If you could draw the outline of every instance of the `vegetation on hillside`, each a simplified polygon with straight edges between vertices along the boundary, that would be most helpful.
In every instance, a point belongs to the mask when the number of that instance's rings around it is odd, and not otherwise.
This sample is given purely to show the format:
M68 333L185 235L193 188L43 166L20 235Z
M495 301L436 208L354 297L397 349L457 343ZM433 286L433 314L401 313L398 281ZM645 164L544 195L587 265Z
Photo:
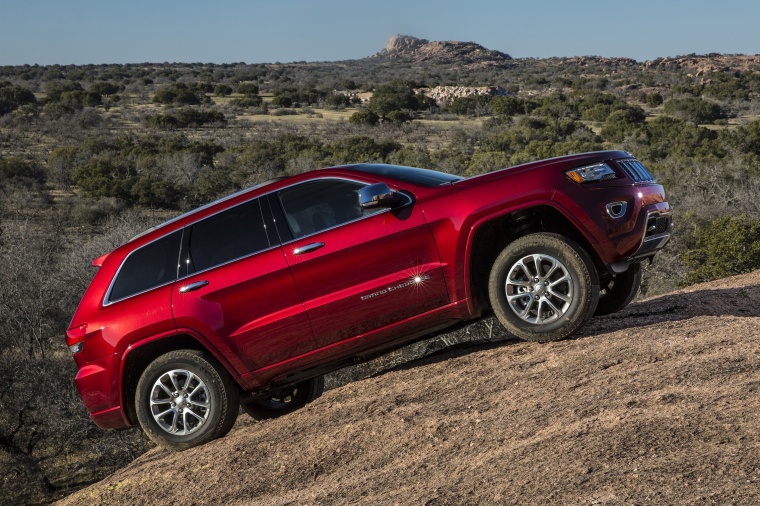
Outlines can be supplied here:
M755 68L716 71L700 77L656 61L649 66L626 62L612 66L606 61L515 60L503 65L464 69L430 62L413 65L367 61L309 64L157 64L0 67L0 280L4 288L0 296L0 468L8 470L0 480L0 503L45 496L95 480L144 451L148 445L139 431L103 432L90 423L71 383L76 370L62 339L73 310L94 271L89 262L145 228L225 194L269 178L333 164L374 161L426 167L469 176L546 157L607 148L626 149L640 158L665 186L677 213L674 241L646 272L644 292L651 295L685 284L760 269L760 72ZM424 95L424 90L438 85L501 86L509 95L456 97L438 104Z

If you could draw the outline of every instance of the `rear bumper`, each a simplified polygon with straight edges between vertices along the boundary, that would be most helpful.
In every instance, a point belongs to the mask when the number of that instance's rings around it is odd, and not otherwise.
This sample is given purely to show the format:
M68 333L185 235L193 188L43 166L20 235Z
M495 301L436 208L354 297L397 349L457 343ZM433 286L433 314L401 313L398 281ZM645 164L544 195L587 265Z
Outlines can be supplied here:
M80 367L74 381L80 396L92 419L100 427L106 429L114 429L125 428L131 426L121 405L120 391L118 381L118 375L113 373L119 370L121 354L114 354L86 363Z

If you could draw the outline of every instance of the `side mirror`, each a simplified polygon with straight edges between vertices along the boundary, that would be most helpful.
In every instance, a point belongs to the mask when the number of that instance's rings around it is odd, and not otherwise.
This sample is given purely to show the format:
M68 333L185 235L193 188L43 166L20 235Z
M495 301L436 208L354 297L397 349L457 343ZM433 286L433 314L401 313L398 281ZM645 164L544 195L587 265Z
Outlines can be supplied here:
M360 204L363 209L373 209L381 207L393 208L400 200L397 194L392 191L386 183L377 183L363 187L359 192L359 200Z

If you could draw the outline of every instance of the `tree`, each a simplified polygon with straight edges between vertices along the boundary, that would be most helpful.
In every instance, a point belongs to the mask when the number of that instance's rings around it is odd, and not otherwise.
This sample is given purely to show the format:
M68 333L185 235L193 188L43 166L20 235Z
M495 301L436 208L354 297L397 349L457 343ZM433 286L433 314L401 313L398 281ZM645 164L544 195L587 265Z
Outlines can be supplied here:
M376 87L367 108L380 118L384 120L389 120L388 115L395 111L405 111L410 118L414 111L426 109L431 105L429 100L424 97L417 95L414 90L414 83L406 81L396 80L390 83Z
M222 84L219 84L214 87L214 93L218 96L223 97L228 96L232 94L233 90L230 86Z
M259 95L259 87L257 84L250 82L242 82L238 84L236 89L237 93L245 95Z
M122 87L116 84L109 82L100 81L92 84L89 88L88 91L94 92L100 95L108 96L113 95L121 91Z
M380 119L380 117L376 113L369 109L361 109L356 112L350 116L349 121L354 124L377 125Z

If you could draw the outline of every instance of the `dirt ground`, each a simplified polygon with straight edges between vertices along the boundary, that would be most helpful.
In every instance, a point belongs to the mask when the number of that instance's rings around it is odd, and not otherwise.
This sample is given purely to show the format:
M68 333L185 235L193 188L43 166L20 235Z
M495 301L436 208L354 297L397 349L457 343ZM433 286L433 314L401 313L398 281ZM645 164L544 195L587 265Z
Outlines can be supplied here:
M304 409L280 419L256 423L242 415L228 437L179 454L153 449L110 477L58 502L62 505L123 504L182 505L469 504L760 504L760 275L759 271L635 303L617 315L593 319L576 339L543 345L508 340L461 345L330 391Z

